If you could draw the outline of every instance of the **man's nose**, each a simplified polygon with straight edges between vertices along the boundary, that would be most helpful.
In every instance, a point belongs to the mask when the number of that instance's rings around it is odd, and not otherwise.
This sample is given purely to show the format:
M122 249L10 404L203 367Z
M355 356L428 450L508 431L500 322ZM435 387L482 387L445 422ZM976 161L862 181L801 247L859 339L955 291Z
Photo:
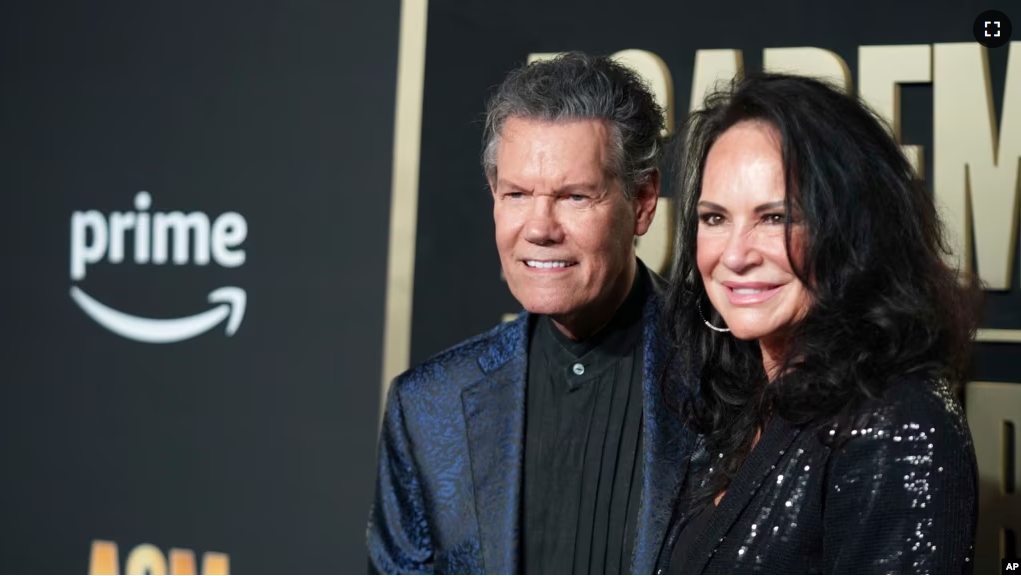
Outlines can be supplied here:
M525 226L524 235L526 240L531 243L543 246L557 244L564 240L564 234L557 215L555 198L544 196L535 196Z

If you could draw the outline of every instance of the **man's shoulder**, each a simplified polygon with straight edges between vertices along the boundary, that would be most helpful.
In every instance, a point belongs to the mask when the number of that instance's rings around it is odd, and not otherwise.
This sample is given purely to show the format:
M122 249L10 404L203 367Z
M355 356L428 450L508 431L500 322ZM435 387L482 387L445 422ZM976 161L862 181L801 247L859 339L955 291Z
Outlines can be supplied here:
M646 271L651 294L658 302L665 298L669 289L669 285L668 281L655 271L642 263L642 267Z
M463 385L480 378L488 367L488 363L497 362L520 347L526 335L527 318L524 314L518 319L500 324L487 331L470 338L440 352L400 374L392 383L402 395L421 393L436 394L448 390L459 390Z

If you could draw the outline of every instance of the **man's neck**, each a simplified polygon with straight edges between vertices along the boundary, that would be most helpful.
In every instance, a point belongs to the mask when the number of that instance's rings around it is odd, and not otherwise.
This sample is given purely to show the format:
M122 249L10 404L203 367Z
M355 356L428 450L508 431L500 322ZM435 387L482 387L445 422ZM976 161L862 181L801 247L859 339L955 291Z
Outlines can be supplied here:
M611 289L607 291L604 298L594 302L584 309L570 315L550 316L553 325L562 333L570 339L576 341L582 341L597 333L610 322L627 297L637 279L638 266L636 258L632 260L630 265L613 284Z

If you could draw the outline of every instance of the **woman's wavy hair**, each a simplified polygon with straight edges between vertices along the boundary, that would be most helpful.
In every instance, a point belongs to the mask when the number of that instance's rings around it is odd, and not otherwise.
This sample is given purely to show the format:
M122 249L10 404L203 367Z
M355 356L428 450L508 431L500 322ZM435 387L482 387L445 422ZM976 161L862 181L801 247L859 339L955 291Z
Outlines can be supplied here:
M751 449L756 433L773 414L800 425L838 425L865 398L878 397L894 379L909 374L958 382L968 369L979 301L978 286L949 264L951 253L933 199L893 139L888 127L863 103L816 79L762 72L731 83L729 89L707 96L704 108L691 114L679 131L675 159L678 232L666 313L676 351L696 370L692 393L680 408L688 424L705 435L709 453L722 455L699 492L708 497L725 488ZM709 303L696 261L697 209L708 151L728 128L745 121L764 122L779 134L786 190L785 240L790 258L792 214L804 223L803 257L793 271L811 294L810 310L791 331L789 344L775 380L768 383L758 345L706 328L695 303L700 301L706 319L718 327L725 324Z

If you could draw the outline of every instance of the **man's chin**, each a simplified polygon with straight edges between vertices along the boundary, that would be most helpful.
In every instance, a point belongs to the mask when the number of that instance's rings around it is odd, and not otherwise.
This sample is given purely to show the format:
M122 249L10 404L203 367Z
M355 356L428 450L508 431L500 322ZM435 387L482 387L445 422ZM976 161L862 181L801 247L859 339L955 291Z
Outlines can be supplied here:
M556 317L569 316L573 314L577 311L578 307L576 303L564 300L537 299L533 300L520 301L523 308L531 314L551 316Z
M524 309L532 315L539 315L550 316L554 318L558 318L572 315L573 310L563 307L531 306L525 306Z

